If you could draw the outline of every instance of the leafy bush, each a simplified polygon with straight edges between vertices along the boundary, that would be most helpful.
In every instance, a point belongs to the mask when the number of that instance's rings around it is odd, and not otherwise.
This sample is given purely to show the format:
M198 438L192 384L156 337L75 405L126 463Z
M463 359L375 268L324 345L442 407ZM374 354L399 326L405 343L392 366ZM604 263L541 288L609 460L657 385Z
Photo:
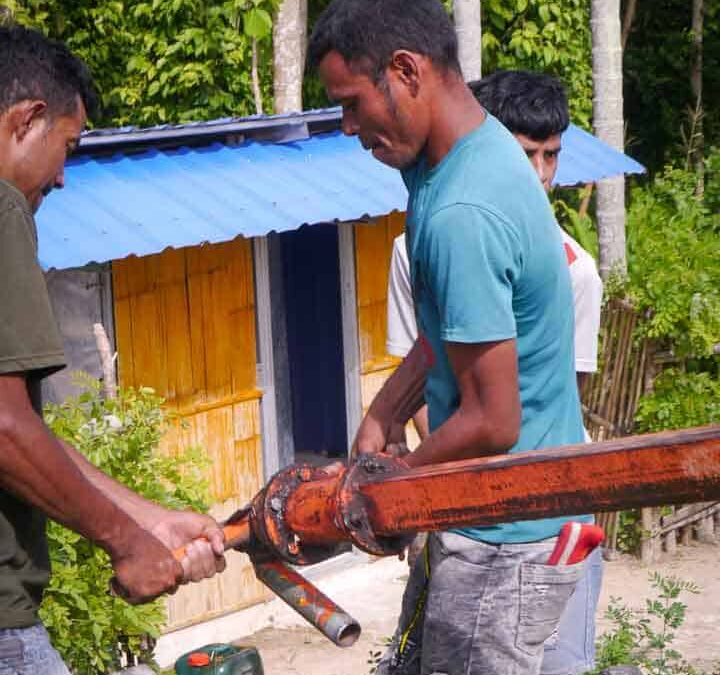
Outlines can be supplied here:
M169 422L161 408L162 400L148 388L120 390L117 400L102 400L97 383L87 379L87 392L60 405L47 405L44 418L53 432L70 443L101 469L143 496L169 507L206 511L209 500L208 486L201 476L206 463L197 449L170 457L159 454L156 448ZM107 593L112 572L107 554L77 534L51 521L47 529L53 573L41 607L41 617L51 636L54 644L73 671L79 674L107 672L119 666L119 642L123 642L133 654L143 653L146 636L157 637L165 618L162 601L140 606L131 606Z
M682 372L674 368L665 371L659 375L655 382L654 391L641 399L636 419L639 431L656 431L678 429L720 422L720 379L707 372Z
M639 508L619 512L617 527L616 547L618 551L631 554L638 554L643 533Z
M587 213L583 214L565 199L559 198L554 198L552 202L556 217L558 222L565 231L586 251L591 254L596 261L599 259L597 230L591 218Z
M614 628L601 636L598 645L595 674L608 667L620 665L638 665L649 675L683 675L698 674L672 645L676 636L675 631L685 622L687 605L678 599L682 593L699 593L700 589L694 583L671 576L663 576L656 572L651 575L652 586L656 591L656 597L646 599L644 611L629 608L621 603L618 598L612 598L606 613Z
M676 355L683 357L691 355L699 356L712 354L714 345L720 341L720 238L717 231L717 218L710 209L707 202L695 196L697 177L692 171L668 167L650 186L634 189L627 218L628 258L630 293L637 309L647 317L641 327L642 334L650 338L671 340ZM718 175L710 172L707 177L709 197L718 193ZM720 166L720 159L716 150L708 160L708 167Z

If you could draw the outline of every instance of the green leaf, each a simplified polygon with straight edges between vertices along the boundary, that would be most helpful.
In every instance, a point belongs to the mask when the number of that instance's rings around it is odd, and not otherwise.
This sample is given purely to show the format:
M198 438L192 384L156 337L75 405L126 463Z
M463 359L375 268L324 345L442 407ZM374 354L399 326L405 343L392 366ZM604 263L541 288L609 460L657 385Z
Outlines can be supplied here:
M272 31L272 19L269 13L263 9L259 8L254 8L247 11L243 17L244 34L258 40L262 39L270 35Z

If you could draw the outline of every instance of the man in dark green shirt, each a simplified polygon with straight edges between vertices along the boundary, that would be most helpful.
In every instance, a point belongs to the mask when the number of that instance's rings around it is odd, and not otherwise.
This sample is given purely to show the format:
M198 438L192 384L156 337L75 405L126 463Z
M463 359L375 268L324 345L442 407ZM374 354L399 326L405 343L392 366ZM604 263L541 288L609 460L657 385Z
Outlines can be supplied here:
M175 589L179 584L208 577L224 568L222 531L213 519L196 513L171 511L140 497L98 470L73 448L52 435L41 419L40 380L65 365L62 344L51 309L44 277L37 260L37 235L33 215L50 189L63 187L65 159L78 142L88 114L92 115L98 102L87 68L61 44L50 41L39 33L17 26L0 28L0 671L31 675L59 675L67 672L39 622L37 611L50 571L45 532L46 515L92 540L110 555L118 585L129 602L143 602ZM170 550L188 544L186 558L178 564Z

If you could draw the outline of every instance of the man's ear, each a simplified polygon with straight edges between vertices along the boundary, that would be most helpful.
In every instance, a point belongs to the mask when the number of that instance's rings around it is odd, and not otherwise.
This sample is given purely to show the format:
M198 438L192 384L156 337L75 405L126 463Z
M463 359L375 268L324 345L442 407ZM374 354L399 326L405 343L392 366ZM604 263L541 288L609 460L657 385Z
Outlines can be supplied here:
M420 87L420 82L422 70L422 64L420 60L420 56L412 52L405 50L398 50L393 53L389 67L394 73L398 81L406 86L413 97L417 97Z
M6 114L6 122L12 134L20 141L32 130L33 126L37 124L42 120L46 118L47 112L47 102L40 100L25 100L16 104L9 109Z

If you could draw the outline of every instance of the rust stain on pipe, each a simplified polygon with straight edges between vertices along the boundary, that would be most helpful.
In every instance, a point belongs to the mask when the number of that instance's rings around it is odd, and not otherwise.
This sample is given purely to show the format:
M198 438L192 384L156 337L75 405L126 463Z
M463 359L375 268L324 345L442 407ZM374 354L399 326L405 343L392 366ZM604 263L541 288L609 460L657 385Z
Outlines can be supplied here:
M309 544L326 545L330 542L340 542L348 539L341 522L338 504L338 492L342 478L345 476L347 469L343 468L334 475L301 485L288 497L285 518L289 528L299 536L302 542Z
M361 628L357 621L345 612L306 579L279 560L271 560L255 562L254 567L257 578L266 585L277 595L334 643L342 647L352 646L360 636Z
M647 506L720 499L720 426L630 437L607 442L541 450L444 464L369 476L357 486L373 530L377 535L388 536L424 530L435 530L467 525L486 525L501 522ZM303 541L328 544L349 539L346 525L339 520L338 487L345 473L324 480L300 485L288 499L286 519L289 528Z
M358 489L366 498L370 520L378 533L396 534L408 531L443 529L465 525L487 525L507 521L616 510L623 508L715 500L720 498L720 426L647 435L595 444L566 447L421 468L380 480L372 477Z

